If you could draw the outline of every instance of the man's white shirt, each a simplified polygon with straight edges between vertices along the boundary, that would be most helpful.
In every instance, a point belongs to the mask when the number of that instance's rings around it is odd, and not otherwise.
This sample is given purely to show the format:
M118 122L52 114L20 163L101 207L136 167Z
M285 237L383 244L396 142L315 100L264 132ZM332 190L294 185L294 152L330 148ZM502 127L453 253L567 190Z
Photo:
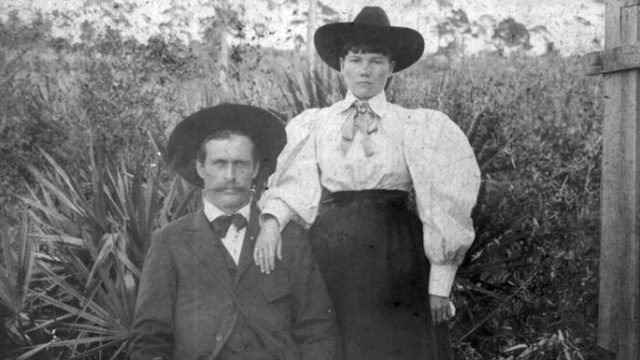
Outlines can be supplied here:
M221 241L233 259L236 265L238 265L246 231L246 227L239 230L237 228L232 222L224 237L221 238ZM203 198L204 210L205 215L210 222L223 215L233 215L226 213L211 203L205 198ZM251 207L250 202L235 213L241 214L249 221Z

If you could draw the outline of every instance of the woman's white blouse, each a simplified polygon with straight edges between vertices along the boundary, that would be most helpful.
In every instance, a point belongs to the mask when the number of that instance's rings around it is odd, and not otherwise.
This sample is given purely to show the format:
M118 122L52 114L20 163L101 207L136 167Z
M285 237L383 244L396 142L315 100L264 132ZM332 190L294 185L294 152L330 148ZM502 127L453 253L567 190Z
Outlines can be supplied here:
M259 203L263 213L275 215L282 227L294 217L309 228L317 216L323 186L332 192L376 189L405 190L415 189L418 212L423 225L425 253L431 263L429 294L448 297L457 269L474 238L473 225L470 216L480 187L480 172L472 149L464 133L443 112L427 109L406 109L386 101L386 95L382 92L367 102L378 117L378 130L371 134L375 153L367 158L360 143L363 134L357 132L346 155L341 150L341 128L344 122L356 112L352 105L356 98L350 93L341 101L327 108L306 110L287 124L287 144L279 157L276 170L269 180L268 186Z

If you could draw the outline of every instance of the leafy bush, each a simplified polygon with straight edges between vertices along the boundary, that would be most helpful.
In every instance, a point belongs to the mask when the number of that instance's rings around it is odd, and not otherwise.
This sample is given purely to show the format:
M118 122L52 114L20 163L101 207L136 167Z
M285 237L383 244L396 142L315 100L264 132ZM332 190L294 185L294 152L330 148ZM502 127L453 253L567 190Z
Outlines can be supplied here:
M1 216L10 219L16 202L14 195L24 193L26 184L32 183L32 178L26 168L25 164L45 164L38 149L43 149L62 165L88 161L87 143L92 142L100 147L107 158L143 156L142 163L149 163L154 156L152 142L165 143L165 132L180 115L181 109L176 108L175 92L173 85L177 79L192 76L195 71L188 49L181 43L167 43L155 38L145 45L123 39L118 32L111 30L95 38L90 38L91 42L71 45L64 40L51 38L48 24L43 19L27 25L14 17L11 23L0 25L0 45L7 50L0 54L1 81L0 86L2 122L0 128L0 169L3 173L0 200L6 210ZM137 159L124 159L133 163Z
M196 190L177 178L165 189L160 183L161 162L145 167L141 165L131 170L124 163L98 162L103 156L91 156L92 161L65 169L47 154L43 154L48 164L42 168L28 167L38 184L24 199L30 218L34 220L33 234L23 240L37 238L40 245L38 268L43 275L29 288L30 296L39 306L25 309L29 318L41 317L29 331L44 331L50 339L44 342L26 342L14 345L32 345L18 359L28 358L46 350L50 358L86 357L96 353L105 353L114 358L124 358L133 318L138 281L144 258L153 230L191 211L197 206ZM32 249L31 256L37 252Z

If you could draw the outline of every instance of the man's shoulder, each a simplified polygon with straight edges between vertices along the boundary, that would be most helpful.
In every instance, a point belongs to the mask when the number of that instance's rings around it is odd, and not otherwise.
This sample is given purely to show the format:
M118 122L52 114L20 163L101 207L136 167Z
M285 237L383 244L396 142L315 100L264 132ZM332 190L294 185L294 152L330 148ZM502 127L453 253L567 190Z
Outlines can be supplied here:
M199 212L189 214L185 215L173 221L158 229L154 233L154 238L157 239L168 239L166 240L173 238L175 234L182 233L186 230L192 228L196 216L199 216Z

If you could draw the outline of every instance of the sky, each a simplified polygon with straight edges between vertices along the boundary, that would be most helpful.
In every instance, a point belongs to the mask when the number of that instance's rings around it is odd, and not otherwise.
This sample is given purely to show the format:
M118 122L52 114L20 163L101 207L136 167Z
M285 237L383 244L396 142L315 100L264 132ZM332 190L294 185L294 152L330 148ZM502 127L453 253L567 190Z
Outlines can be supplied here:
M349 21L365 6L380 6L385 9L393 25L410 27L419 30L425 38L426 51L436 51L445 39L437 37L434 26L449 14L452 9L462 9L472 22L498 21L511 17L531 29L537 26L544 26L548 32L539 32L532 40L533 45L542 50L547 41L552 41L563 53L570 54L601 50L604 30L604 5L593 0L391 0L318 0L336 10L340 21ZM78 34L78 28L84 19L99 24L106 25L87 4L106 3L118 4L129 3L137 5L126 15L131 25L125 32L143 41L158 30L161 23L175 25L164 29L180 29L176 36L199 40L197 18L215 15L210 4L225 0L0 0L0 12L5 14L14 8L26 17L38 10L49 13L57 10L59 14L54 24L56 35L71 37ZM291 18L300 18L307 5L306 0L228 0L235 7L242 6L246 9L245 20L250 25L247 33L251 34L251 24L267 24L269 36L259 39L264 45L291 49L295 35L306 36L305 24L290 25ZM465 43L467 50L472 53L486 47L486 42L472 40ZM173 5L182 7L181 11L168 14L164 11ZM442 1L448 2L451 6L441 6Z

